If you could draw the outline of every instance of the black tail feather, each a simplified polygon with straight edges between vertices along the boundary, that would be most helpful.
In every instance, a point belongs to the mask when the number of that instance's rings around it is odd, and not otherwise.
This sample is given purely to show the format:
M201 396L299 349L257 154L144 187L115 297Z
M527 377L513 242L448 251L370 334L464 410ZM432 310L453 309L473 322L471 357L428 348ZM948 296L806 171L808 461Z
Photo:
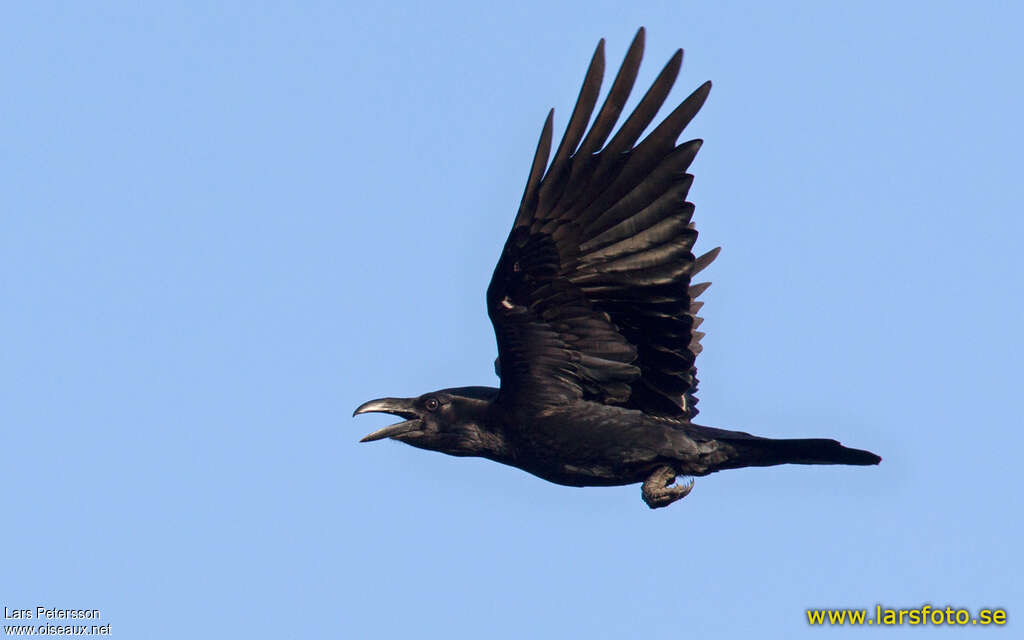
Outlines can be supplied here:
M741 454L738 458L727 463L721 468L730 468L752 466L770 466L782 464L832 464L855 465L878 465L882 459L872 452L845 447L837 441L829 439L780 439L754 438L746 439L726 440Z

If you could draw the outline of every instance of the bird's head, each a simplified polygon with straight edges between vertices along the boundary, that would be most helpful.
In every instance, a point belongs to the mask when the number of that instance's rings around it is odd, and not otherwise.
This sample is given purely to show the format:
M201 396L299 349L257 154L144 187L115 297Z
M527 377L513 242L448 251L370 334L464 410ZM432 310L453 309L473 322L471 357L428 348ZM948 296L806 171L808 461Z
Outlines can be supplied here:
M390 438L421 448L461 456L497 456L504 447L503 436L488 419L488 411L499 390L486 387L463 387L436 391L412 398L383 398L369 401L359 406L352 415L374 412L387 413L401 417L404 421L382 428L363 437L361 443Z

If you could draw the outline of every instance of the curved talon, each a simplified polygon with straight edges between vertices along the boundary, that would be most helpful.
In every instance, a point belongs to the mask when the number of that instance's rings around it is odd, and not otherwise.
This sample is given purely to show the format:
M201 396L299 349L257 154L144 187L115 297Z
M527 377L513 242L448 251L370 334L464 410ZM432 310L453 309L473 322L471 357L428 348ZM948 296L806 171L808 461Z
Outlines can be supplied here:
M653 509L667 506L687 496L695 485L695 479L691 477L685 484L672 486L676 479L676 473L671 467L663 466L655 470L644 482L642 488L642 498L649 507Z

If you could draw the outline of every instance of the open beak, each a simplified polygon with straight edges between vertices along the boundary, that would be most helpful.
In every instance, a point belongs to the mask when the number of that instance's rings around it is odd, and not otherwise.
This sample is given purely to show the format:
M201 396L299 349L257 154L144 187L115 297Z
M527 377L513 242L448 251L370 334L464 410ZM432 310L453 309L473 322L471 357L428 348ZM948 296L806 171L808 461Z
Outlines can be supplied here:
M402 422L382 428L363 437L359 442L368 442L396 436L418 430L422 427L422 421L414 408L413 399L409 398L382 398L367 402L361 405L354 411L353 416L365 413L375 412L392 414L407 419Z

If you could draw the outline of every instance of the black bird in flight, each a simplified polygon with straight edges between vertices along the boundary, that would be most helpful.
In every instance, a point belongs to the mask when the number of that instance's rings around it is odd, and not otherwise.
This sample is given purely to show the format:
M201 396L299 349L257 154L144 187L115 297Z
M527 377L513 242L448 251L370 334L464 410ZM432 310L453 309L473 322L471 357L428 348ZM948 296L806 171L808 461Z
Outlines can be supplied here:
M642 498L651 508L664 507L688 495L694 482L675 484L676 476L703 476L724 469L785 464L878 465L880 456L826 439L773 439L697 425L695 357L702 349L698 297L711 283L690 284L693 277L715 260L717 248L697 258L691 251L698 234L691 219L695 206L685 200L693 178L687 171L702 141L675 142L707 98L712 83L702 84L638 144L638 140L665 101L680 69L683 51L676 52L618 131L608 140L631 91L642 59L644 29L639 29L600 111L587 130L604 74L603 39L596 48L570 121L549 166L553 109L545 121L522 200L485 297L497 339L500 388L466 387L438 390L413 398L382 398L362 404L354 413L385 412L406 419L363 437L364 442L387 438L456 456L479 456L522 469L554 483L572 486L615 486L642 482Z

